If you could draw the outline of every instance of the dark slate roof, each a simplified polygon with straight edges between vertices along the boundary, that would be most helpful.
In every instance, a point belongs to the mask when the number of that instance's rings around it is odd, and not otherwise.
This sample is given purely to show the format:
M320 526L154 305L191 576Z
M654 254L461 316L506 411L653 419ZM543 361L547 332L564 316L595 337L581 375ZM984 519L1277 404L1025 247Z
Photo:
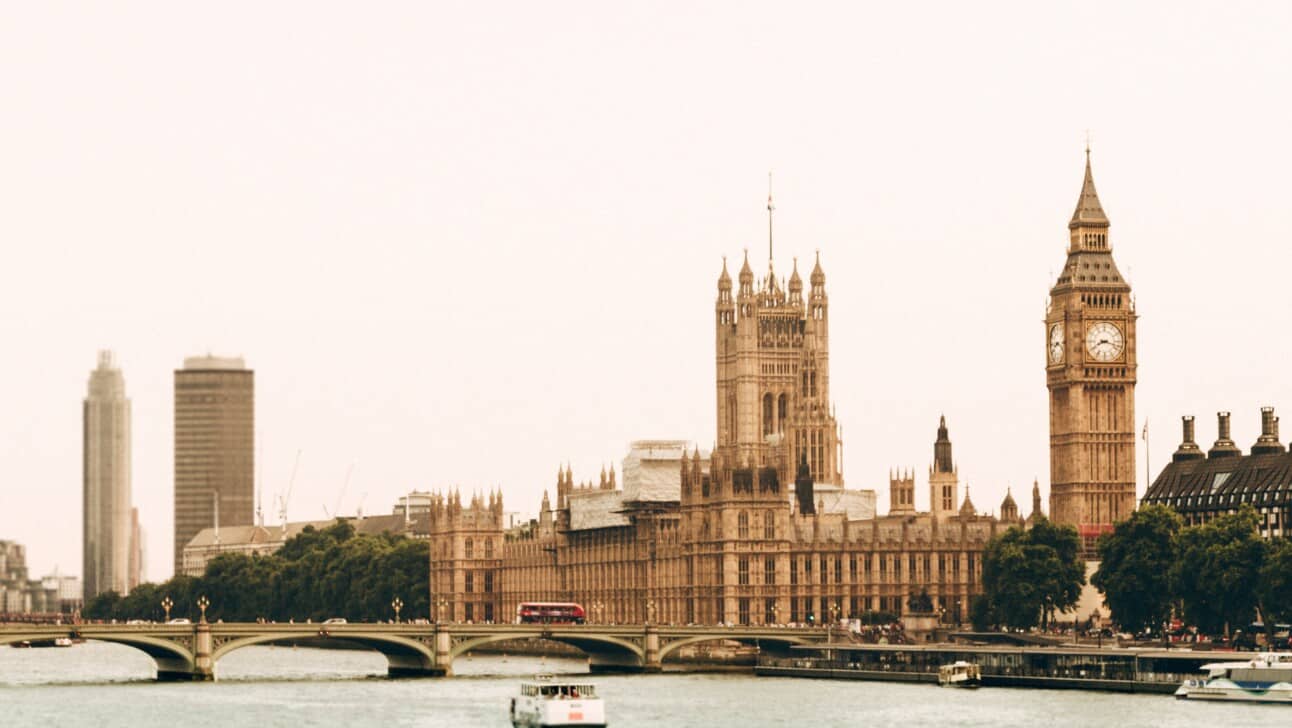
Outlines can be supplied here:
M1143 498L1144 505L1158 503L1171 506L1181 513L1232 509L1245 502L1257 507L1292 507L1292 453L1279 453L1230 457L1185 460L1171 463L1163 469Z

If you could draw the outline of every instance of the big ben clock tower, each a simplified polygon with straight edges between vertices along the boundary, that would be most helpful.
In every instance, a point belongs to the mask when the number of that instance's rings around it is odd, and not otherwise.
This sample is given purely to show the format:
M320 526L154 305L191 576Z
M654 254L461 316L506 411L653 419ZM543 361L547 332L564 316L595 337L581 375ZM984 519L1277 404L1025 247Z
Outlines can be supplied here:
M1136 317L1130 289L1113 260L1108 220L1097 197L1087 147L1085 175L1080 197L1069 225L1070 234L1067 261L1051 292L1045 323L1045 353L1047 386L1049 390L1051 475L1050 516L1057 523L1077 527L1088 555L1093 553L1095 540L1133 512L1135 505L1134 389L1136 382Z

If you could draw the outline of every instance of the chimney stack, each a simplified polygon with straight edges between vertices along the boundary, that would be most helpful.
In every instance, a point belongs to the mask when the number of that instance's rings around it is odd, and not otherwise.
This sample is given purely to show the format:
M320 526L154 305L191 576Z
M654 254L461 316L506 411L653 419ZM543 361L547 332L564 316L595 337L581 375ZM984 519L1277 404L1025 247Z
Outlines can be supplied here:
M1224 411L1218 413L1218 437L1213 446L1208 452L1208 458L1216 458L1241 456L1241 451L1235 444L1231 438L1230 431L1230 412Z
M1182 416L1182 426L1183 432L1181 444L1172 457L1173 462L1198 459L1205 457L1200 448L1195 441L1194 416Z
M1261 435L1251 449L1251 455L1278 454L1285 452L1284 446L1278 440L1277 418L1274 416L1274 407L1261 407Z

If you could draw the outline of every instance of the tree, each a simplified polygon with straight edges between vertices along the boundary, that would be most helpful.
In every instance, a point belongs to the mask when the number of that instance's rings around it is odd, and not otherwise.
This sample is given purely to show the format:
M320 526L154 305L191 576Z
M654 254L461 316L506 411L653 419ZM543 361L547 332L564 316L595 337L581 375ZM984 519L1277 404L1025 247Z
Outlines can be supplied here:
M1257 587L1268 547L1257 531L1258 517L1251 504L1244 504L1237 513L1223 515L1203 525L1186 527L1180 531L1178 557L1171 570L1171 580L1176 594L1181 600L1186 619L1203 631L1211 634L1228 633L1230 629L1248 624L1254 616L1258 601Z
M87 601L82 609L82 616L87 619L108 620L117 618L117 607L122 598L117 591L107 591L96 595Z
M1051 622L1056 612L1062 612L1076 606L1085 582L1085 565L1080 557L1081 541L1077 531L1072 526L1060 526L1043 517L1038 519L1027 533L1032 545L1052 548L1056 562L1051 562L1051 569L1043 573L1045 577L1041 587L1043 627ZM1052 557L1046 554L1047 561Z
M992 613L991 600L984 594L974 596L970 604L970 618L974 631L979 632L984 632L990 630L994 623L994 617Z
M1271 543L1266 556L1266 560L1259 573L1260 585L1258 589L1258 597L1263 619L1268 633L1272 630L1274 622L1292 622L1292 540L1285 538Z
M1041 518L1029 531L1014 527L992 539L986 549L983 561L983 584L992 620L1011 628L1027 629L1047 623L1055 611L1062 611L1075 605L1084 581L1084 567L1079 557L1080 541L1075 529L1069 526L1057 526Z
M1182 519L1173 509L1162 505L1150 505L1141 508L1099 540L1100 568L1092 575L1091 583L1101 591L1114 620L1124 628L1137 632L1160 628L1170 617L1174 599L1170 572L1177 561L1177 539L1182 526Z

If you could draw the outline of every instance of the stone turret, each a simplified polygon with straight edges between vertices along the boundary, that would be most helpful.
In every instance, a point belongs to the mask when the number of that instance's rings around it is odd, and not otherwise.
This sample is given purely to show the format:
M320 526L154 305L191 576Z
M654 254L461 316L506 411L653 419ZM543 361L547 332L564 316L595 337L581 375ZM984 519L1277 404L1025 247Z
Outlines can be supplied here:
M795 482L795 490L799 513L803 515L810 515L816 513L816 502L814 498L814 485L812 475L807 460L806 453L803 453L798 464Z
M1019 516L1019 510L1015 501L1009 488L1007 488L1007 493L1000 507L1000 517L1002 521L1009 523L1017 522L1021 520Z

